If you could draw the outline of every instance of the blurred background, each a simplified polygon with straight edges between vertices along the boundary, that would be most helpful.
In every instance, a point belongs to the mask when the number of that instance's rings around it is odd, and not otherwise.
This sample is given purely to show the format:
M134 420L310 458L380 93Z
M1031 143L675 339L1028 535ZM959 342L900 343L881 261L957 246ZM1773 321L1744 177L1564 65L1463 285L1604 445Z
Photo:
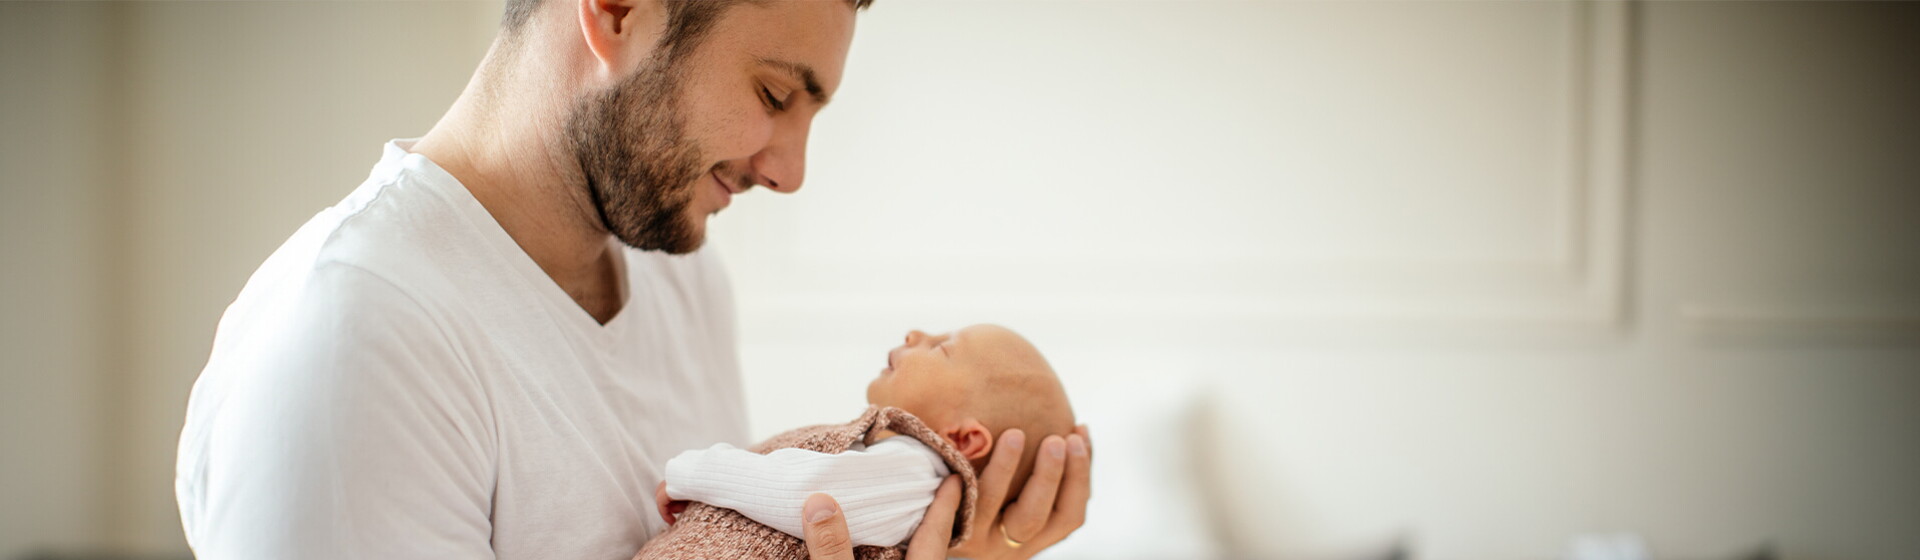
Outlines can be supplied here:
M1633 558L1920 559L1920 33L1920 2L935 2L882 0L861 17L842 92L815 125L807 187L791 198L757 190L715 219L712 243L733 270L754 436L850 417L903 331L999 322L1026 333L1055 363L1096 443L1095 495L1089 525L1049 555L1058 558ZM385 139L422 135L457 95L493 36L498 3L3 3L0 17L0 558L186 557L172 491L173 457L189 387L205 362L216 320L254 268L299 225L361 182Z

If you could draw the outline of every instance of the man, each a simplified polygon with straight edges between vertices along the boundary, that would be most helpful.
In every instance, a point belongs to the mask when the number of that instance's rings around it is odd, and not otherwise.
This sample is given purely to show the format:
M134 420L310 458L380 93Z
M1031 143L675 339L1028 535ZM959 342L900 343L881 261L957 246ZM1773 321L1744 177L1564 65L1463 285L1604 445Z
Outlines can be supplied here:
M188 540L200 558L628 558L664 526L651 514L659 467L675 452L720 441L745 443L744 412L735 356L732 300L723 273L702 246L707 218L754 185L789 194L802 186L808 125L839 85L858 7L849 1L509 0L500 35L454 107L421 140L390 142L366 183L303 226L261 266L223 317L208 365L195 386L180 447L177 492ZM946 483L912 541L914 556L1025 557L1063 538L1084 519L1091 454L1083 431L1043 442L1032 482L1002 511L1010 472L983 472L978 538L946 551L959 486ZM844 518L829 496L816 495L805 504L808 546L816 558L851 558ZM1008 432L994 464L1016 465L1022 434Z

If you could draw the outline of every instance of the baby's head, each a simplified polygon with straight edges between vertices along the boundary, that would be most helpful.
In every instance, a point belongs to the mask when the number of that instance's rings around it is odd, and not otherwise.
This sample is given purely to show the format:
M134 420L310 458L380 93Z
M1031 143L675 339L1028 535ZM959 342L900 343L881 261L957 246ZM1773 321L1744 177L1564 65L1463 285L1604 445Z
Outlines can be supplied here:
M1040 352L1018 334L1001 326L974 325L948 334L930 335L915 330L907 334L904 344L889 351L887 366L867 389L869 404L896 407L911 413L948 440L971 461L976 473L985 466L998 437L1005 429L1018 428L1025 433L1024 449L1006 500L1015 499L1031 473L1040 442L1048 435L1066 436L1074 430L1074 418L1062 385Z

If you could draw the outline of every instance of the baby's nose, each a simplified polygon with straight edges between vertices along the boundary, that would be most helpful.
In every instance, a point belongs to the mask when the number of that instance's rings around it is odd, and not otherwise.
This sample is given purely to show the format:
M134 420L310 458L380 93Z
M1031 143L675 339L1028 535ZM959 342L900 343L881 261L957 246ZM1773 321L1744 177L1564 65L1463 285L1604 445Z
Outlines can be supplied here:
M905 339L905 345L912 346L919 344L919 342L927 337L926 333L918 330L910 330Z

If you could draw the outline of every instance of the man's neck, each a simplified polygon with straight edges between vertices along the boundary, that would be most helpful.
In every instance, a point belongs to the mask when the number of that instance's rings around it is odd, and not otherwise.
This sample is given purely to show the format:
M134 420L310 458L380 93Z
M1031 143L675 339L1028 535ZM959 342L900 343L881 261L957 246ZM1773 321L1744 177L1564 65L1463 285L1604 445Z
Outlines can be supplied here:
M623 261L619 243L606 231L592 203L576 160L569 158L564 147L564 110L555 110L540 114L503 114L496 103L491 111L475 100L477 88L470 86L444 118L411 149L428 158L459 180L530 258L587 313L603 325L623 308ZM571 106L563 100L548 105L556 107Z

